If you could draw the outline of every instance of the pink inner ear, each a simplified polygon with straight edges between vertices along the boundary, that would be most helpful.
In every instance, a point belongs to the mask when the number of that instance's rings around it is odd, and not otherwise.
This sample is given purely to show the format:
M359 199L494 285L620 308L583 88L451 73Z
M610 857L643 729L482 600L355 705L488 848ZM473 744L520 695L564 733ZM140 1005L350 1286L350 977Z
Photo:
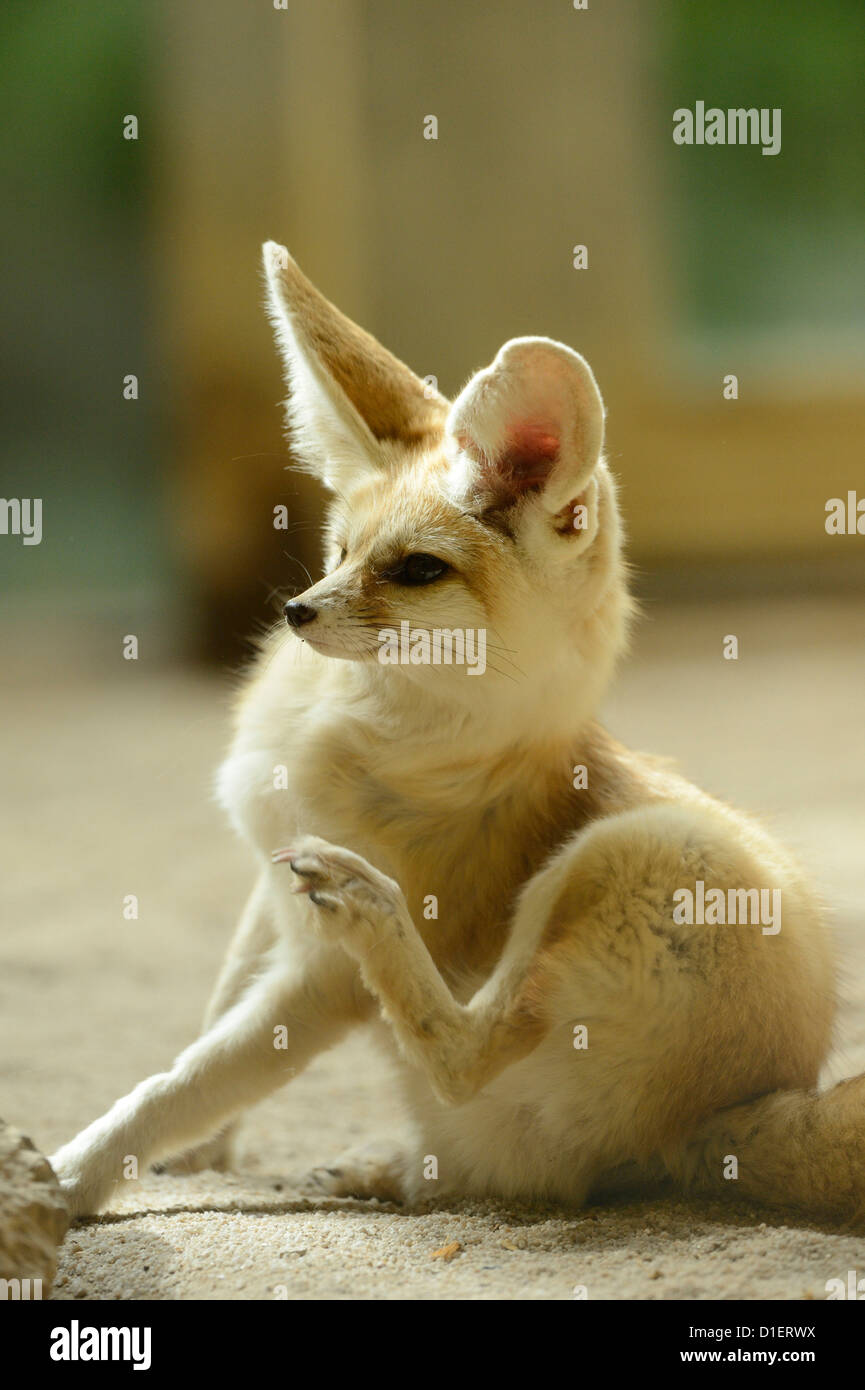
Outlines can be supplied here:
M548 426L531 420L513 422L508 431L506 442L494 465L494 470L512 485L514 491L521 492L545 483L558 456L561 437Z

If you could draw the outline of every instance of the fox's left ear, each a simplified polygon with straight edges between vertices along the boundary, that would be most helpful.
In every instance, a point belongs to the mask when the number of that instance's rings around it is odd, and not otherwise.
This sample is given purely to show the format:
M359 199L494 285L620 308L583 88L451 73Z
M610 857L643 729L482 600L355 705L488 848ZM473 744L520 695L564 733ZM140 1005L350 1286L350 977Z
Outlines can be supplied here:
M344 487L352 478L385 468L400 453L387 445L417 446L441 441L448 403L372 337L332 305L303 274L284 247L270 241L262 247L270 313L284 359L289 385L288 415L298 453L306 466L332 488Z
M604 432L604 405L589 363L567 346L541 336L513 339L500 350L492 365L475 375L454 402L447 424L458 487L493 505L508 507L531 493L537 494L545 511L554 517L579 500L591 481L602 452Z

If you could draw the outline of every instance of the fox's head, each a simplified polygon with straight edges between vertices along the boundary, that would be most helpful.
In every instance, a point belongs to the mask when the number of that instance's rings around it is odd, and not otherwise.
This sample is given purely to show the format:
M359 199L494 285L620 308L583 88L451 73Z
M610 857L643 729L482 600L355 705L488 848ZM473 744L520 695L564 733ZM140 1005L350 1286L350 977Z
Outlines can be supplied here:
M568 725L594 708L624 642L629 612L614 483L602 456L605 408L588 362L568 347L543 337L513 338L451 404L321 296L282 247L271 242L263 247L270 309L289 378L288 422L296 455L332 492L326 523L325 577L285 605L285 618L297 637L325 656L375 665L378 680L418 682L445 697L481 705L528 701L538 710L538 682L546 687L544 710L555 726L559 704Z

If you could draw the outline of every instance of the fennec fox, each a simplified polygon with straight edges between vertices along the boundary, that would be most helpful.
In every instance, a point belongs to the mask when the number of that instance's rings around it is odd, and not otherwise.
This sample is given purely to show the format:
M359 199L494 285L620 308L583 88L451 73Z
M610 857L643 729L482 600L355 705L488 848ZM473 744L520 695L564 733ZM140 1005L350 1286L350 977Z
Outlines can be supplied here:
M272 317L287 367L294 449L330 489L324 577L284 608L288 625L272 635L239 704L234 742L220 775L221 800L256 859L258 879L225 962L201 1038L53 1156L75 1213L94 1212L110 1198L130 1153L143 1165L194 1148L192 1164L224 1163L232 1120L358 1024L372 1024L400 1067L418 1138L411 1152L351 1156L318 1179L334 1192L417 1198L431 1193L582 1202L591 1194L664 1177L694 1191L736 1194L851 1220L865 1205L865 1076L818 1096L813 1089L829 1047L835 1000L833 953L819 907L791 856L754 823L614 740L594 718L626 639L630 612L614 481L603 458L604 407L590 366L572 349L540 336L512 339L450 404L323 298L276 243L263 249ZM425 1180L424 1155L437 1156L437 1182Z

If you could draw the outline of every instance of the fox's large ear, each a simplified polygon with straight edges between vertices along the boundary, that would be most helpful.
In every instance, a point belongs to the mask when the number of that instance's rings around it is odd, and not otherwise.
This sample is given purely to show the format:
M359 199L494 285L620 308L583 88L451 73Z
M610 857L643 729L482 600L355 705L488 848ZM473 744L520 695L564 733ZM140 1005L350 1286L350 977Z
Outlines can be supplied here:
M287 408L293 441L303 464L333 487L341 487L351 477L389 466L396 453L388 444L419 445L441 439L448 403L408 368L326 300L303 274L284 247L269 241L263 247L270 313L285 363L290 393Z
M554 516L578 501L590 483L603 448L604 406L595 378L587 362L570 348L546 338L528 337L511 340L501 349L491 366L475 375L454 402L447 424L456 487L493 506L507 507L534 492L546 511Z

